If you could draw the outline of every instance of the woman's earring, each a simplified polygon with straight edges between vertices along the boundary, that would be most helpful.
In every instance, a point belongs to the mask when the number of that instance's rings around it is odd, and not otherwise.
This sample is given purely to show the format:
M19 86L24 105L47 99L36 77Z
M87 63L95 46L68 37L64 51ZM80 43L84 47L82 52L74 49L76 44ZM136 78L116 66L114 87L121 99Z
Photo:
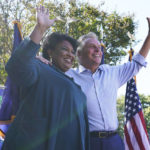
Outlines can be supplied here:
M50 55L50 59L49 60L51 64L52 62L52 57Z

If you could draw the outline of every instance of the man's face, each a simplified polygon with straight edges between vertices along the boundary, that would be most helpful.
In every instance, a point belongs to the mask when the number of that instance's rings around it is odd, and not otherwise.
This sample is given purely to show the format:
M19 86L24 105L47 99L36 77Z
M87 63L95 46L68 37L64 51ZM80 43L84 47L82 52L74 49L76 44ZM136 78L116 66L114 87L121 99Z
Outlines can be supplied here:
M78 53L78 56L82 65L88 68L93 67L91 66L98 67L100 65L102 56L101 48L100 43L97 39L93 38L88 38L90 39L86 39L82 50Z

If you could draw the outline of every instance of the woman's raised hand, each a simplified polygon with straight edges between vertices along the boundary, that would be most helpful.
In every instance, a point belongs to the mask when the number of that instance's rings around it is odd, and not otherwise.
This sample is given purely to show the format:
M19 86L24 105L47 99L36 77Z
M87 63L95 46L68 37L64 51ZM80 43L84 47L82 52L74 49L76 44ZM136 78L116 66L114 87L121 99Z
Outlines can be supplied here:
M30 38L34 43L39 44L41 40L42 39L45 32L57 19L54 19L50 20L49 17L49 11L47 8L46 10L44 6L40 6L38 7L37 8L37 23L35 27L30 36Z
M38 8L37 6L37 24L40 28L44 30L48 29L52 24L53 26L53 23L57 20L55 19L50 20L49 17L49 10L47 9L43 6L39 6Z

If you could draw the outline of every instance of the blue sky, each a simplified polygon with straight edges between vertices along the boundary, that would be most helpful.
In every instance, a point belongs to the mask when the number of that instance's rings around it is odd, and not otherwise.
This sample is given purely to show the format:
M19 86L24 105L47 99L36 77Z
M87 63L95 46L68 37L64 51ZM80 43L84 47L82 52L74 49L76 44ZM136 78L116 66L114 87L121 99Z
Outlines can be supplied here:
M135 20L138 24L138 28L137 28L135 36L136 40L140 41L137 45L133 45L133 48L135 51L136 54L140 49L147 35L148 31L148 26L147 22L146 17L150 17L150 0L144 0L140 1L136 0L103 0L104 3L105 2L104 6L102 6L102 10L104 10L108 12L116 11L121 15L125 15L134 14L135 18ZM146 60L148 63L146 68L142 68L138 74L137 77L137 87L138 93L148 95L150 95L150 52L148 56L146 59ZM124 95L125 93L126 84L123 87L119 89L118 94L119 95ZM86 0L84 1L91 3L89 4L97 5L99 0ZM128 61L128 57L125 57L122 61L121 63ZM101 1L99 1L99 2L103 2Z

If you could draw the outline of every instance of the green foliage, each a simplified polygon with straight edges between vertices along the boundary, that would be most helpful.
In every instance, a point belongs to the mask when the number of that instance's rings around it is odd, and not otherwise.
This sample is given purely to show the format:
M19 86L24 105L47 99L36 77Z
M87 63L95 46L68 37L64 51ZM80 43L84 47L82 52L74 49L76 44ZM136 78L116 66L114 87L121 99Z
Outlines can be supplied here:
M74 18L78 21L68 23L69 30L68 28L68 34L72 36L77 39L82 35L91 32L95 32L101 40L100 33L98 28L102 23L104 33L103 40L106 47L105 52L105 63L111 64L115 64L119 61L121 57L126 55L125 49L128 47L130 40L127 34L128 30L131 34L134 34L136 26L133 20L133 16L121 16L115 12L110 14L106 12L98 10L104 4L100 4L98 9L86 3L80 3L75 0L67 3L67 2L43 0L10 0L4 1L6 0L1 0L0 3L0 44L0 68L1 72L0 77L0 84L5 84L6 74L4 70L4 67L11 53L12 48L13 34L13 26L12 21L17 20L21 21L22 27L22 31L23 37L28 36L31 32L36 22L36 13L35 4L39 5L43 5L48 8L49 8L50 18L53 18L57 16L63 17L66 21L64 22L59 21L52 27L47 31L46 35L52 32L57 31L65 33L67 26L66 22L69 17L70 18Z
M119 126L118 131L121 137L123 138L124 128L124 118L125 112L124 109L125 111L124 105L125 107L124 103L125 99L124 101L125 97L124 96L120 96L117 100L117 110L118 116Z
M147 132L148 130L150 135L150 95L148 96L142 95L144 94L139 94L139 95L141 102L143 110L145 120L147 129ZM119 129L119 133L123 138L124 128L124 114L125 116L124 110L125 110L124 106L125 98L124 96L120 96L117 101L117 105L118 117L119 123L119 127L118 131Z
M103 25L105 26L104 30L105 34L104 41L106 41L105 44L107 48L107 53L105 55L106 59L106 63L109 63L116 64L116 62L120 60L120 56L122 56L126 55L126 52L124 50L125 48L126 50L129 45L129 37L127 36L127 32L131 32L129 33L134 34L135 27L135 23L133 22L133 18L130 16L123 17L118 15L115 11L113 14L107 15L106 19L104 21L105 24Z
M8 4L3 4L3 1L0 1L0 84L3 84L6 78L6 73L4 69L4 67L6 63L11 52L12 46L12 37L13 31L9 26L10 17L8 13Z
M31 0L26 1L25 6L23 3L24 1L21 2L16 0L10 0L4 1L6 0L1 0L0 3L0 84L4 84L5 83L7 74L6 73L4 67L5 69L6 62L7 62L9 57L10 57L13 45L13 32L14 34L13 27L13 21L16 20L20 20L20 23L21 21L23 26L25 23L23 34L23 35L27 35L25 33L29 33L26 25L27 17L29 17L24 15L27 14L26 7L31 1ZM35 23L35 18L34 20L34 25Z
M143 108L144 117L146 122L147 128L147 129L149 132L150 135L150 95L148 96L146 96L142 94L139 95L140 97Z

